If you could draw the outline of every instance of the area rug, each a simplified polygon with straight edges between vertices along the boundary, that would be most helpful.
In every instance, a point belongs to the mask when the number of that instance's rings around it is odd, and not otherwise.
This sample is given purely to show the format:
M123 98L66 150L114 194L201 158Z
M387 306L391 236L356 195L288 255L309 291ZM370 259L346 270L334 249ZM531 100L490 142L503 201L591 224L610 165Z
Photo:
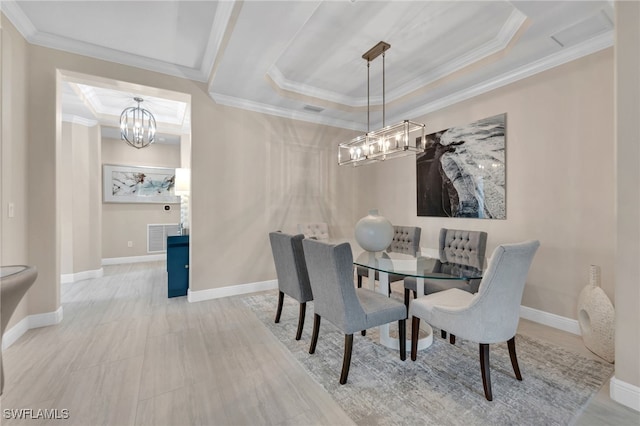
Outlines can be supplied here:
M458 338L454 346L439 337L439 330L434 330L434 344L419 353L414 363L407 352L407 361L400 361L398 352L379 345L377 330L369 330L366 336L354 335L352 361L347 384L339 385L345 336L328 321L323 321L315 354L308 353L313 321L313 303L307 303L307 318L301 341L294 340L297 325L298 303L286 296L280 324L273 323L277 301L277 291L244 297L244 302L319 384L323 386L356 423L362 425L564 425L572 423L591 398L612 374L613 365L586 358L548 343L521 335L516 336L517 353L523 381L515 380L506 344L491 345L491 373L493 401L487 401L484 396L479 364L478 345Z

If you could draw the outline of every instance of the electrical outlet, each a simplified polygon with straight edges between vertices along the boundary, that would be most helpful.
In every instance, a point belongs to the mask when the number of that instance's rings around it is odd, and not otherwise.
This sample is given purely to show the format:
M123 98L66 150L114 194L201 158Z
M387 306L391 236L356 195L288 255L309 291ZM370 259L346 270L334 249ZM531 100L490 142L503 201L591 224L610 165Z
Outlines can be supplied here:
M129 248L133 247L133 241L129 241L128 240L127 245Z
M13 218L15 215L15 206L13 202L9 202L8 205L7 213L9 218Z

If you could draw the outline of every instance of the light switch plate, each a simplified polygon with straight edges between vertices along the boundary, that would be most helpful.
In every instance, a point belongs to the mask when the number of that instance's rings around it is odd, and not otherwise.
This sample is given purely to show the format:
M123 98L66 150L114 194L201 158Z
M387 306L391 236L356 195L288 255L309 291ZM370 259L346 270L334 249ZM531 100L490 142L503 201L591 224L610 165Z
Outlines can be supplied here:
M13 202L9 202L8 205L7 213L9 218L13 218L15 215L15 205Z

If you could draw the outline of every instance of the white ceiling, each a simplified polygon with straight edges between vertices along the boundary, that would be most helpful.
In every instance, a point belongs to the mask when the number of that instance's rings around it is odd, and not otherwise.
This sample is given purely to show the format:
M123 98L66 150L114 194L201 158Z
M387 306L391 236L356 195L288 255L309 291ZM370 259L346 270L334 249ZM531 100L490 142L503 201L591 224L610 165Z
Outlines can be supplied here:
M1 9L31 44L32 43L208 83L210 96L218 103L261 112L353 129L367 129L367 62L360 56L381 40L392 44L385 57L386 124L403 119L411 119L613 45L613 1L306 1L24 1L2 0ZM188 126L189 106L171 99L165 100L143 93L71 83L65 90L64 113L103 122L114 117L139 94L146 99L145 105L170 134ZM382 124L382 57L371 62L371 128Z

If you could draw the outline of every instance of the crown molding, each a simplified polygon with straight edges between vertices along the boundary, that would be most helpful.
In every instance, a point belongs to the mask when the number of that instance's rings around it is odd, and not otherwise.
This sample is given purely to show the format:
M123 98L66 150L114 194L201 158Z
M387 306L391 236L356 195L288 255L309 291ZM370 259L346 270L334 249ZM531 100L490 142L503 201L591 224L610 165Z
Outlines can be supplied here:
M236 0L219 1L216 7L216 11L210 34L201 64L200 73L206 77L204 81L208 81L214 65L216 57L220 52L220 48L232 16L233 10L235 6Z
M419 117L507 85L572 61L610 47L614 46L614 38L613 31L602 34L571 48L567 48L541 59L468 88L420 107L390 116L387 122L393 122L410 117Z
M28 18L14 0L2 0L2 12L9 20L23 37L27 40L36 34L36 29Z
M238 108L271 115L319 124L351 130L365 131L362 124L350 121L330 118L313 113L292 110L285 108L277 107L249 100L221 94L214 92L210 92L210 96L215 102L219 104Z
M102 60L127 66L130 66L186 79L203 82L206 81L206 77L198 70L132 54L125 52L80 41L76 41L50 34L44 33L36 33L35 35L26 39L29 43L49 48Z
M62 114L61 118L63 122L69 122L67 123L82 125L88 127L92 127L97 125L100 123L94 119L90 119L83 117L71 114Z
M280 70L273 64L268 71L267 75L281 90L293 92L297 94L330 102L345 105L351 107L360 107L367 106L367 102L366 98L356 98L344 95L337 92L321 89L317 87L301 83L286 79ZM382 96L371 96L371 104L381 104L382 100Z
M389 92L388 97L390 103L441 79L452 74L505 49L513 39L528 17L515 7L511 14L502 27L499 33L493 39L477 48L438 67L421 78L415 79Z
M527 16L515 7L497 35L490 41L460 57L446 63L436 68L424 76L410 81L391 91L387 95L387 103L393 102L440 79L458 71L506 48L526 21ZM280 89L325 101L337 103L351 107L362 107L367 106L367 98L346 96L336 92L322 89L299 82L288 80L274 63L270 68L267 74ZM370 100L371 105L382 105L383 96L372 96Z
M527 65L506 73L417 108L388 116L386 121L391 123L410 118L416 118L488 92L523 79L613 46L614 42L613 31L602 34L571 48L567 48ZM271 115L273 115L364 132L366 129L363 125L345 120L333 119L314 114L295 111L284 108L280 108L248 100L210 92L210 96L217 102L221 104ZM371 122L372 127L379 127L381 123Z
M136 55L121 51L80 41L76 41L48 33L38 32L31 22L14 0L3 0L3 12L25 39L31 44L111 62L134 67L196 81L207 82L212 63L208 64L203 60L201 65L203 69L190 68ZM215 40L215 35L210 37L209 41ZM212 47L208 44L207 53ZM218 32L214 28L211 33Z

